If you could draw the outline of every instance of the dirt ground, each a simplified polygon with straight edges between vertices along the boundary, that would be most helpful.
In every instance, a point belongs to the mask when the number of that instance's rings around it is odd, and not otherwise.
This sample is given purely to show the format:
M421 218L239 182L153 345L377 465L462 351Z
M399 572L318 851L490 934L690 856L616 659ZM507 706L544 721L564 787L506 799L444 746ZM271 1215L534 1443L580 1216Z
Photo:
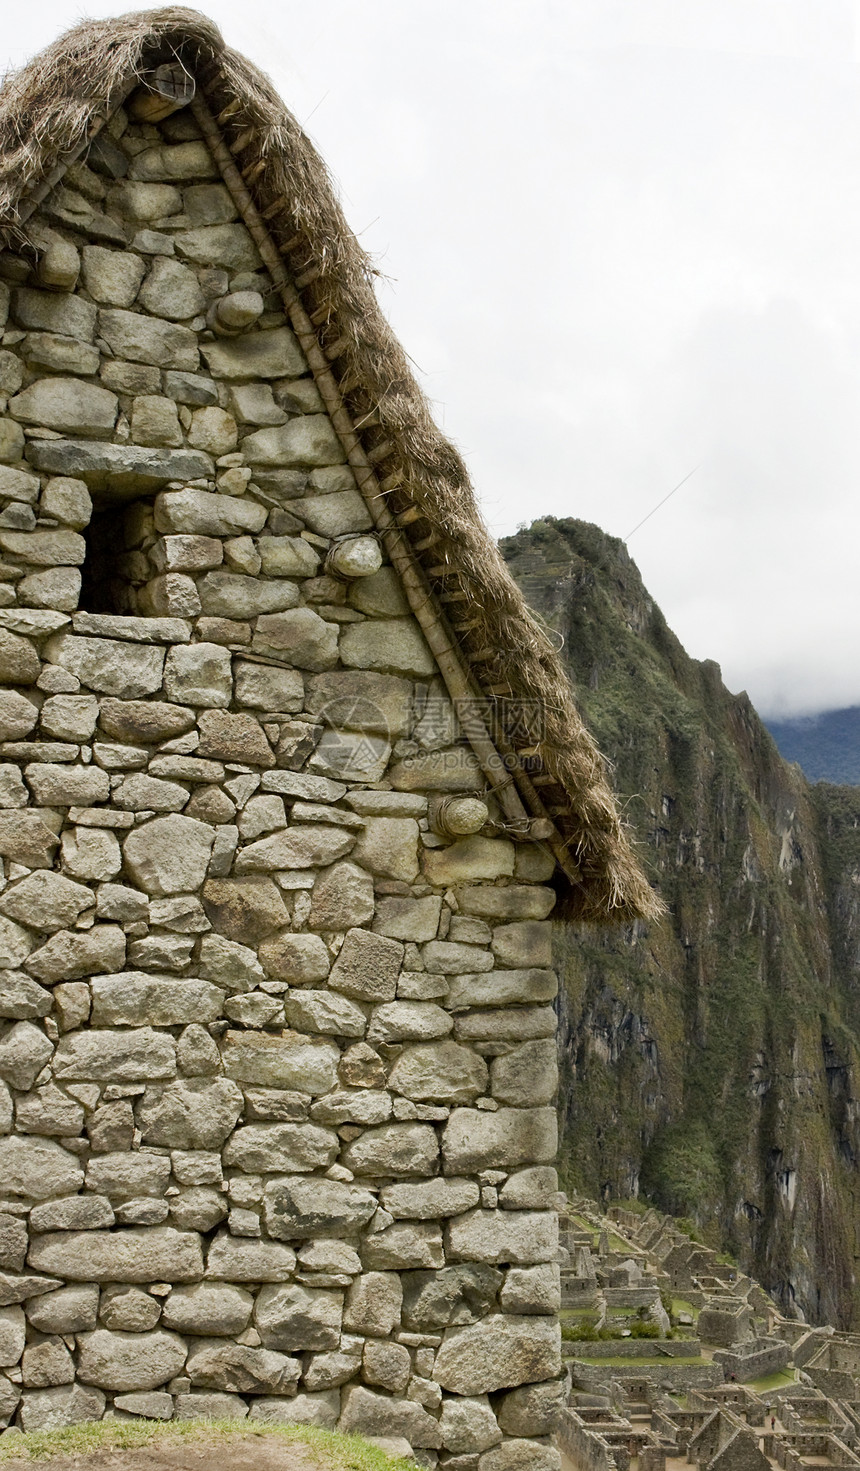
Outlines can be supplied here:
M166 1442L128 1449L98 1449L44 1459L16 1458L3 1461L3 1471L324 1471L326 1460L324 1453L299 1444L291 1444L275 1437L255 1435L246 1439L237 1434L229 1439Z

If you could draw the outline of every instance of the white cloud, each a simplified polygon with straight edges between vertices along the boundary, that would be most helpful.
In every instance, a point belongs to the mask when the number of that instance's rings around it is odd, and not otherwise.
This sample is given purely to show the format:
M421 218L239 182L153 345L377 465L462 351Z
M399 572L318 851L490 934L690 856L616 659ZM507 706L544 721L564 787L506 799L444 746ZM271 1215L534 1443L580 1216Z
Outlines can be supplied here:
M622 537L696 464L702 468L630 542L646 583L692 654L718 659L732 688L746 687L763 710L792 710L860 702L856 547L860 530L860 80L855 0L447 0L324 0L285 9L277 0L216 1L206 7L232 43L264 67L319 144L343 190L349 218L391 279L380 288L383 305L420 369L444 427L467 453L488 520L499 534L540 513L589 518ZM47 0L5 16L3 42L10 60L19 63L80 17L80 0ZM121 13L126 5L86 2L85 14Z

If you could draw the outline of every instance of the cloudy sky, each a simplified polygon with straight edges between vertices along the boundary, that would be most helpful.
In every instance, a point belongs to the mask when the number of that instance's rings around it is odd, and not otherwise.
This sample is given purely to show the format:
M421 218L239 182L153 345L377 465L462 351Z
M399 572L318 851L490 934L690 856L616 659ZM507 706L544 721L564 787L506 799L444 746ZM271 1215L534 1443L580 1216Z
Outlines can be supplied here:
M209 0L205 7L234 45L265 67L328 159L356 231L387 277L379 293L447 429L470 462L487 521L501 535L542 514L585 518L624 538L685 475L688 482L629 541L647 585L692 654L719 660L731 689L747 688L762 713L800 713L860 702L860 0L312 0ZM6 6L0 60L18 66L83 15L120 14L129 5L98 0L42 0L32 6Z

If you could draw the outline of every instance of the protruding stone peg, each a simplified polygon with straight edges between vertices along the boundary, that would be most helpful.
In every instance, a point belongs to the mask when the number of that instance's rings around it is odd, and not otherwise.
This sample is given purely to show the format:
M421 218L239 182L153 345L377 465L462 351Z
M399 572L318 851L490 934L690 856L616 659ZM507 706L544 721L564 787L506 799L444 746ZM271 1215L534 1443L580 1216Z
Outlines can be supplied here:
M139 121L152 123L160 121L190 104L195 94L196 86L194 78L180 61L164 63L141 79L141 85L131 96L128 106L129 113Z
M433 830L442 835L456 838L473 835L481 830L489 820L489 809L486 802L478 797L469 795L440 798L435 804L431 804L430 819Z
M375 537L366 535L346 536L334 543L327 555L324 569L327 574L345 580L349 580L371 576L379 570L382 564L382 554L380 546Z
M80 257L74 245L67 241L57 240L49 244L39 261L38 272L39 284L49 289L72 292L76 284L80 268Z
M215 331L227 335L231 335L245 330L257 322L264 309L263 297L259 292L252 290L235 291L218 300L214 307L212 325Z

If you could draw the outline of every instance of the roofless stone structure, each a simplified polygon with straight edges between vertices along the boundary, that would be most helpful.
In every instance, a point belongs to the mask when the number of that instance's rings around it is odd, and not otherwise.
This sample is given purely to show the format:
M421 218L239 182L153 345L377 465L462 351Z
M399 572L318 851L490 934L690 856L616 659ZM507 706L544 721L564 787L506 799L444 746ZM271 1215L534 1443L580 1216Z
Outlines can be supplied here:
M369 272L313 149L264 79L195 12L170 10L78 27L10 81L0 96L0 395L0 1018L0 1419L32 1429L115 1414L303 1420L407 1440L425 1462L458 1471L551 1471L559 1462L548 1436L559 1388L555 1054L549 917L559 893L568 912L605 920L655 913L554 654L481 526L462 463L438 431L372 296Z

